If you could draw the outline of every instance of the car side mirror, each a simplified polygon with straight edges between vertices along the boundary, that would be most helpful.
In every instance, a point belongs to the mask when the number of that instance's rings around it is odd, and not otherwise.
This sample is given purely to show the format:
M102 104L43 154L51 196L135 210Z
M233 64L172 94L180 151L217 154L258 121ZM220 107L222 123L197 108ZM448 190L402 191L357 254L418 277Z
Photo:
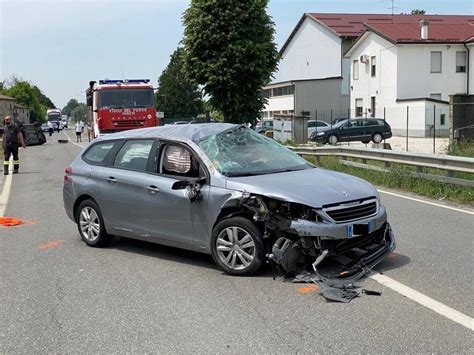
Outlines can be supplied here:
M197 200L200 196L200 191L202 186L206 180L206 178L199 178L194 181L182 180L175 182L172 186L172 190L180 190L185 189L188 196L191 202L193 202Z
M172 188L172 190L180 190L184 189L190 185L191 183L190 181L186 180L180 180L173 183Z

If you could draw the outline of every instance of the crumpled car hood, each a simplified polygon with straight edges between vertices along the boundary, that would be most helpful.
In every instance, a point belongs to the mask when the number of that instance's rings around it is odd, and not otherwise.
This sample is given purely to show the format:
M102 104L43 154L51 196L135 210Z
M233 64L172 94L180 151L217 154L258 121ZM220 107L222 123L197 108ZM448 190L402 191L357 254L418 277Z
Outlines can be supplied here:
M335 172L319 168L246 177L232 177L227 179L226 186L229 189L244 191L286 201L303 204L311 207L318 208L328 204L340 203L369 197L378 196L378 193L372 185L364 180L350 175Z

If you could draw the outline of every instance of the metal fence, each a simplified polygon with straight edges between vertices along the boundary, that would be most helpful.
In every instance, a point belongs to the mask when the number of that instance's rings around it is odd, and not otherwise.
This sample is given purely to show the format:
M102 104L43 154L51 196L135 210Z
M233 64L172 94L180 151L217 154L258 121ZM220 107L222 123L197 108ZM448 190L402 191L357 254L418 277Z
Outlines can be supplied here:
M316 120L325 122L332 128L339 121L346 119L350 120L364 118L368 119L373 118L377 118L385 120L391 127L393 138L386 141L388 143L395 143L398 149L402 149L406 151L418 151L421 144L423 152L439 153L445 151L448 145L449 125L449 105L443 103L437 104L430 103L430 105L423 104L417 105L401 105L390 107L378 107L373 111L366 108L362 108L342 110L322 110L304 111L309 120ZM344 146L353 146L354 142L338 143ZM276 117L280 114L285 114L287 111L279 111L272 114ZM318 127L314 128L317 132Z

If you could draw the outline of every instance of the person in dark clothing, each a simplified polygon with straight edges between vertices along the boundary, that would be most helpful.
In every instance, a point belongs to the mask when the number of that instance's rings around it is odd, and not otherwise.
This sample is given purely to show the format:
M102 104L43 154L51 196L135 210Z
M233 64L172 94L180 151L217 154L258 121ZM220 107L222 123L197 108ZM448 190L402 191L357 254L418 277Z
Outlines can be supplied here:
M4 134L3 138L4 160L4 175L8 175L9 171L9 160L11 155L13 155L13 163L14 169L13 173L17 174L19 170L19 161L18 152L20 144L23 148L27 148L26 147L20 128L12 122L11 116L6 116L4 119Z

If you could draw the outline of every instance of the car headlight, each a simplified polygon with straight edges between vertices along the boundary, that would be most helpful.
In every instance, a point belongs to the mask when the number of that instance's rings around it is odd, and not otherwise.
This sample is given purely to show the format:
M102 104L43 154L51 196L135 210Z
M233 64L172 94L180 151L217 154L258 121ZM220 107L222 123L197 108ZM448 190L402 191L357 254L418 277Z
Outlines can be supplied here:
M324 134L324 132L319 132L315 135L319 136L323 136Z

